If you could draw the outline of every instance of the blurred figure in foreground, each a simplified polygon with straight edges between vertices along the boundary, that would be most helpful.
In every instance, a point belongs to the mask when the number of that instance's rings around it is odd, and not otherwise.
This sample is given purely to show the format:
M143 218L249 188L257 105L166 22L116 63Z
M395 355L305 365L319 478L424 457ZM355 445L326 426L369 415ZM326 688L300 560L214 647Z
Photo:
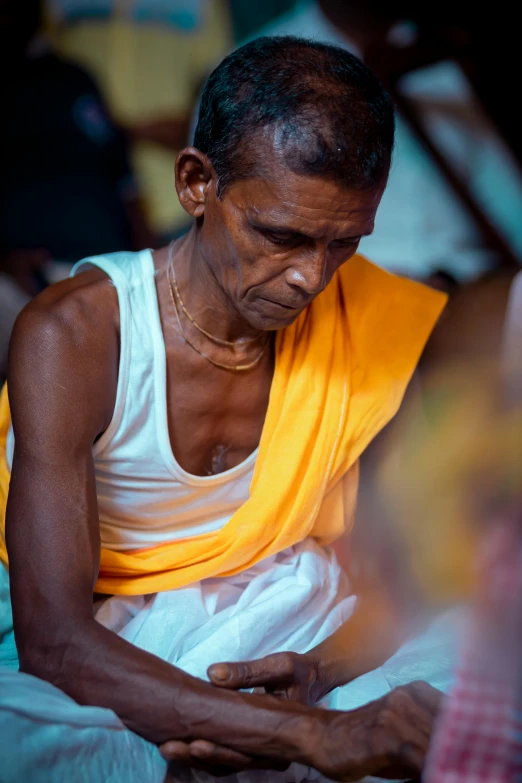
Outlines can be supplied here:
M0 57L3 73L10 72L0 88L5 112L0 132L1 183L0 188L0 284L11 303L11 313L0 323L0 376L5 370L7 340L15 311L49 282L66 275L73 263L83 257L109 250L137 249L154 243L143 216L138 192L127 158L123 137L108 115L95 84L83 71L54 54L40 32L41 12L39 0L20 3L15 0L0 0Z
M520 783L522 777L522 271L512 278L506 276L476 285L470 294L460 294L472 307L467 307L467 316L460 318L451 346L446 345L446 352L459 360L467 355L470 363L495 357L502 364L499 382L500 410L495 421L482 418L477 427L483 430L493 423L495 431L488 447L483 440L482 449L494 455L496 471L489 471L487 478L483 469L473 483L475 491L475 522L483 518L468 569L476 585L472 613L465 637L455 684L445 702L431 747L424 783L475 783L479 781L501 783ZM452 321L456 325L450 308L431 347L439 356Z
M423 382L425 407L411 412L407 428L402 429L382 471L380 489L396 531L410 554L402 564L413 573L419 590L433 606L464 598L471 599L471 612L462 633L460 660L455 683L444 702L430 750L424 783L518 783L522 778L522 273L488 277L459 292L449 304L430 341L424 357Z
M467 632L455 684L444 704L430 748L424 779L425 783L520 783L522 777L522 505L511 514L495 521L491 529L484 535L477 564L479 581L474 609Z
M430 602L443 603L474 592L476 549L485 524L497 499L507 497L516 504L522 481L522 437L520 413L522 402L522 272L492 275L467 286L451 298L425 349L418 373L419 394L403 412L401 420L384 446L379 470L378 489L391 516L393 529L399 532L410 552L409 560L419 588Z

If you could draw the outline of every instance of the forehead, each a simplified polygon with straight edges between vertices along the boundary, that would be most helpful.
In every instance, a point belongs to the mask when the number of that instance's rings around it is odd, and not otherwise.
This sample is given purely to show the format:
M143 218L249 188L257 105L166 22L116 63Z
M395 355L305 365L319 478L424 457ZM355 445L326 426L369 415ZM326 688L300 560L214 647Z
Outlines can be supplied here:
M226 189L223 200L228 202L229 206L249 222L300 232L316 238L354 233L369 233L372 229L376 211L382 195L383 187L362 191L349 189L330 179L314 176L296 174L285 167L278 167L269 173L236 181Z

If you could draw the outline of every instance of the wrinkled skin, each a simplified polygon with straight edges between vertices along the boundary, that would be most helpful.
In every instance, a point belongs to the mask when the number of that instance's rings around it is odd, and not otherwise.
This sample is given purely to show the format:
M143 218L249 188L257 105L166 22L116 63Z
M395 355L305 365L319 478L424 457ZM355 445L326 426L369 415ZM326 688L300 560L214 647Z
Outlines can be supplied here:
M255 688L259 691L273 694L279 698L298 702L311 706L317 703L331 690L332 684L324 672L321 659L313 654L301 654L286 652L273 654L253 661L211 665L208 671L209 678L214 685L235 690L242 689Z
M350 712L311 710L309 714L308 731L302 742L303 754L296 759L313 767L329 778L345 782L356 781L367 775L376 775L380 777L419 779L427 752L435 718L439 709L442 694L424 682L414 682L398 688L376 701ZM259 753L259 746L244 744L241 752L233 752L214 743L202 741L187 743L172 741L161 746L162 755L170 761L189 765L213 772L222 764L221 774L229 774L234 771L260 766L259 760L253 762L246 752Z

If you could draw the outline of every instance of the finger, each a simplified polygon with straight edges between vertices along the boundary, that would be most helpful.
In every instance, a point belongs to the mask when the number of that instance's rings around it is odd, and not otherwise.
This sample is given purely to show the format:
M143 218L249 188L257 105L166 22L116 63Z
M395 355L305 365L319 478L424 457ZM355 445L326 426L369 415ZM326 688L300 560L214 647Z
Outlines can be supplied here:
M243 769L251 765L251 758L239 752L223 746L204 740L195 740L189 745L190 754L199 761L212 765L220 765Z
M421 741L423 745L428 742L433 732L435 720L440 710L443 694L424 682L419 681L410 684L409 689L409 693L411 698L409 708L405 709L402 717L414 732L418 734L418 740L422 737Z
M288 687L281 694L280 698L301 703L302 705L311 706L316 703L310 691L309 687L302 684Z
M241 753L209 741L195 740L191 744L176 740L170 740L158 747L162 756L167 761L198 768L217 776L234 773L241 769L251 768L256 769L271 769L284 772L289 766L288 762L273 758L257 758L253 759Z
M270 695L282 701L288 700L292 701L296 701L306 705L311 705L315 703L310 700L307 689L287 687L281 688L280 683L278 686L256 687L252 689L252 693L256 695Z
M433 687L426 682L418 680L411 683L411 685L419 702L428 709L431 713L436 715L440 709L444 694L439 690Z
M276 686L289 681L293 673L293 662L291 654L285 653L278 653L252 661L245 661L234 663L220 663L210 666L207 673L212 683L224 687L236 689L263 686Z
M412 738L416 737L418 741L427 742L433 730L434 718L436 714L435 705L439 704L441 694L426 683L419 681L394 689L386 699L391 712L385 712L393 717L393 729L406 741L410 742Z
M403 715L397 717L394 732L395 737L402 744L416 747L421 753L426 753L428 748L433 731L433 722L429 713L425 710L418 707L415 707Z
M247 756L245 764L240 764L238 757L234 759L234 764L228 765L220 763L224 758L230 759L231 755L218 752L222 750L229 750L216 746L212 749L208 747L204 748L198 747L202 744L212 747L213 743L203 743L203 741L194 741L197 747L193 748L187 743L172 740L160 746L160 752L166 760L177 765L182 765L204 771L214 777L221 777L231 775L252 765L250 760Z
M421 750L416 746L412 744L406 744L401 749L402 767L406 770L408 770L409 777L420 776L424 765L426 754L426 750Z
M188 763L189 755L189 748L188 743L176 740L171 740L159 746L160 753L165 760L170 761L174 761L182 763Z
M278 686L271 686L273 687L268 686L264 689L265 693L276 698L280 700L288 700L290 697L288 692L286 688L281 688L279 683Z

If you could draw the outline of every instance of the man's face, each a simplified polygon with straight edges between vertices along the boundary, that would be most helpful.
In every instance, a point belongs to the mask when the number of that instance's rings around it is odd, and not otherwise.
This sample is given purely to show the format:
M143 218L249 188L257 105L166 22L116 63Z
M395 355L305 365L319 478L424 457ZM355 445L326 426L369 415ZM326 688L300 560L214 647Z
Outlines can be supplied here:
M217 199L214 183L209 189L201 234L201 251L233 309L253 328L264 330L280 329L291 324L311 301L327 286L337 269L356 253L360 237L372 233L375 215L384 187L368 191L348 190L328 179L294 174L284 166L266 176L239 180L227 188L221 200Z

